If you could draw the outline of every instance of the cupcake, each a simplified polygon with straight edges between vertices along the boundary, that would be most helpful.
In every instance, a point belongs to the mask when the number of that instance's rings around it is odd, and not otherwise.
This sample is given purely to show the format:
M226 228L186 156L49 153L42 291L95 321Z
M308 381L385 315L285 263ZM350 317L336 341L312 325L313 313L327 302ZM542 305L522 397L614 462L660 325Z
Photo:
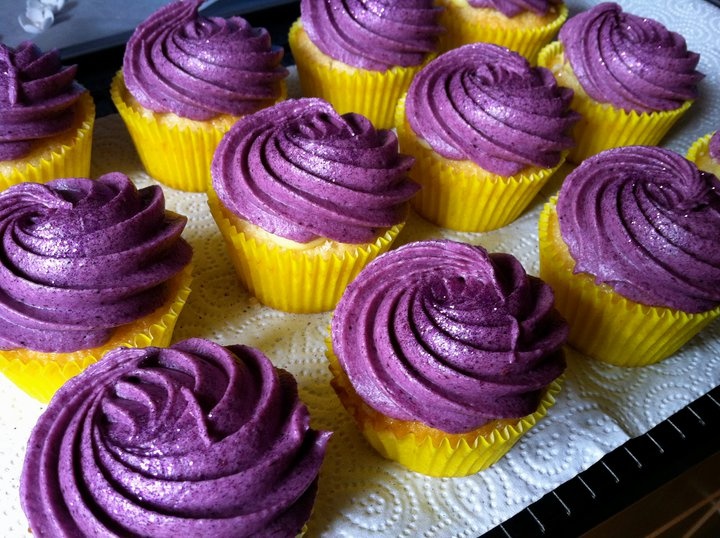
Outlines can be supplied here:
M46 184L24 183L13 186L0 193L0 233L2 237L2 256L0 260L0 371L27 393L44 402L68 379L102 357L106 351L121 345L139 347L168 344L177 318L189 293L191 248L181 237L186 218L165 210L163 193L157 185L137 190L128 177L120 173L111 173L94 180L79 178L57 179Z
M687 158L696 164L700 169L712 173L720 178L720 131L716 131L715 133L709 134L699 139L692 145L688 151Z
M578 350L598 360L621 366L641 366L657 362L673 354L720 313L720 180L672 151L656 147L631 146L607 150L586 160L566 178L557 198L546 205L541 215L539 229L540 253L540 274L555 290L557 307L570 323L569 343Z
M559 40L544 47L538 58L538 64L552 70L560 84L574 89L573 108L582 115L573 133L577 144L567 159L577 164L587 157L609 148L631 145L657 145L698 96L697 85L704 76L696 70L700 55L688 50L683 36L669 30L657 21L623 12L620 6L614 3L602 3L573 17L560 29Z
M89 176L95 108L93 100L89 93L75 81L77 66L62 66L58 50L43 52L35 45L27 40L14 49L0 43L0 191L23 181L43 183L61 177L85 177Z
M169 348L116 349L61 388L39 419L28 442L20 484L21 503L34 536L185 536L200 537L299 536L309 516L316 496L318 476L330 434L310 429L308 408L299 400L296 382L290 373L273 367L269 359L256 349L239 345L223 347L208 340L188 339Z
M438 0L437 4L444 8L439 21L446 30L441 36L439 42L440 50L445 51L475 42L487 42L500 45L518 52L534 63L541 48L553 39L568 16L568 9L562 0Z
M560 388L559 379L565 368L563 347L568 327L553 306L553 291L538 278L527 275L518 260L509 254L489 254L481 247L446 240L411 242L383 255L367 266L347 289L333 315L328 353L335 391L365 437L380 454L416 472L434 476L463 476L478 472L498 461L527 430L546 414Z
M383 0L370 8L362 3L350 3L337 0L302 0L300 6L301 18L292 25L289 35L289 44L296 63L303 96L325 98L339 113L356 112L368 117L377 128L392 128L395 105L423 64L435 55L438 35L443 31L438 21L440 9L434 6L433 0L408 0L401 3Z
M112 81L111 96L130 133L141 160L148 174L167 185L180 190L203 192L209 187L212 156L223 134L240 118L283 99L286 93L285 79L288 73L280 64L283 54L283 48L272 46L269 33L264 28L254 28L242 17L220 18L199 16L198 9L203 0L175 1L157 11L137 27L127 44L122 69Z
M549 70L532 67L524 57L503 47L479 42L443 54L428 64L415 78L406 95L398 102L396 124L401 150L417 159L409 175L423 187L411 203L420 215L438 225L460 231L482 232L502 227L515 220L564 161L567 150L574 143L568 133L578 116L569 107L572 96L571 90L559 87Z
M397 138L392 131L375 129L366 117L352 113L340 115L324 99L305 98L288 100L244 118L226 134L217 150L212 166L213 184L208 199L212 214L226 242L229 254L245 287L265 305L284 311L305 313L327 311L335 306L346 286L370 260L389 248L406 221L410 199L419 187L406 177L413 159L398 152Z

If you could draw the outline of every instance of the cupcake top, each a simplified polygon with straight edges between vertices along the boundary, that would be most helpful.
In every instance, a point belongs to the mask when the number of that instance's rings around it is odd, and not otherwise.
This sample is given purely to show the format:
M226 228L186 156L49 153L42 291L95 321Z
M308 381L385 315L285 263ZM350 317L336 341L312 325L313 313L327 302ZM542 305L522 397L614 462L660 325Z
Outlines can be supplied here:
M406 115L413 131L443 157L456 160L471 160L485 170L503 176L511 176L531 165L549 169L560 162L562 152L574 144L568 132L579 116L570 109L573 91L559 86L552 73L544 68L534 68L519 54L497 45L477 43L451 50L430 62L415 77L408 91L406 101Z
M55 50L43 53L33 42L25 41L15 49L0 43L0 161L19 159L31 152L33 142L63 133L72 127L75 115L74 106L85 90L75 82L77 66L65 66L61 64L59 52Z
M630 300L650 306L666 307L692 313L703 312L720 305L720 250L717 245L720 234L720 180L711 174L698 170L697 166L678 154L666 149L656 147L630 146L605 151L586 160L567 176L558 196L557 209L561 234L576 264L574 271L592 274L597 283L605 283Z
M579 83L590 97L599 102L609 103L618 108L643 112L659 111L676 109L686 101L698 97L697 85L704 76L696 70L700 54L688 51L684 38L656 21L626 13L615 3L602 3L570 18L560 30L559 39L563 45L565 54Z
M716 131L711 138L709 142L709 156L716 161L720 162L720 131Z
M269 33L263 28L253 28L245 19L238 17L224 18L199 16L198 9L204 0L186 0L173 2L157 11L137 27L127 44L123 62L123 73L127 89L143 107L159 113L171 112L177 115L194 120L208 120L223 114L239 116L253 112L276 101L280 95L282 81L289 73L280 64L283 54L282 47L272 47Z
M518 260L509 254L489 254L481 247L445 240L410 243L382 255L366 267L347 289L335 311L332 323L332 343L334 351L359 396L374 409L392 418L420 422L449 433L459 433L473 430L494 419L523 417L535 411L543 389L564 372L565 364L562 348L567 336L567 325L554 308L554 298L550 287L537 278L527 275Z
M233 213L273 234L302 243L322 237L345 243L361 243L373 241L382 229L398 224L405 220L409 200L419 187L407 178L407 173L414 162L412 158L398 153L397 138L391 130L376 130L368 119L356 113L340 115L323 99L306 98L287 100L248 116L237 122L221 141L212 164L213 188L223 205Z
M390 0L371 0L367 2L348 2L344 0L301 0L301 21L304 29L311 41L325 54L348 65L368 70L383 71L395 66L409 67L421 64L435 49L438 35L443 31L438 19L440 9L434 6L433 0L405 0L401 2Z
M499 11L508 17L513 17L524 12L532 12L538 15L545 15L552 5L557 5L561 4L561 0L467 0L470 5L477 8L491 8Z
M157 185L137 190L128 177L120 173L109 173L96 180L80 178L58 179L47 184L25 183L17 184L0 193L0 236L3 242L0 263L0 349L25 348L45 352L69 352L98 346L106 341L114 328L136 320L152 312L165 302L167 294L166 283L191 261L192 249L180 236L186 223L186 218L165 210L163 191Z
M244 346L221 346L204 339L190 339L166 348L118 348L65 384L56 394L34 428L28 443L21 479L21 502L34 536L297 536L309 517L316 491L318 474L330 433L311 430L306 406L299 401L296 382L290 373L274 368L269 359L256 349Z

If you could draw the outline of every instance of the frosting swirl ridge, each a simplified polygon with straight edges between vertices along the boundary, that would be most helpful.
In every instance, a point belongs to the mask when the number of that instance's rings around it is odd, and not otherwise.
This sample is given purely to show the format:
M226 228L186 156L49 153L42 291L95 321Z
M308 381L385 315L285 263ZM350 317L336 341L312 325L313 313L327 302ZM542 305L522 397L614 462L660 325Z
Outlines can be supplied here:
M301 0L301 20L304 29L311 41L325 54L348 65L370 70L383 71L394 66L406 67L420 65L435 49L437 38L442 31L438 18L440 8L434 7L433 0L406 0L399 2L392 0L329 0L321 2L310 0Z
M595 277L596 282L610 285L615 291L631 300L647 305L666 307L693 313L710 310L720 304L720 251L717 247L717 239L720 235L720 180L673 151L657 147L631 146L606 151L585 161L567 177L558 196L557 209L562 237L576 263L574 271L589 273Z
M59 52L55 49L44 53L29 40L13 49L0 42L0 161L21 158L30 152L33 142L63 133L73 126L75 111L74 106L85 90L75 82L77 66L65 66L61 64Z
M481 247L445 240L410 243L384 254L368 265L349 286L335 311L332 323L333 349L359 396L369 405L385 415L402 420L418 421L449 433L459 433L473 430L494 419L522 417L536 410L542 390L563 372L565 364L562 348L567 336L567 325L554 308L554 298L550 287L537 278L527 275L518 260L509 254L489 254Z
M478 43L451 50L432 61L417 74L409 89L406 100L407 118L414 132L442 156L456 160L471 160L487 171L505 176L510 176L529 166L552 168L560 162L562 152L574 145L568 129L578 120L578 115L570 109L572 90L558 86L551 72L543 68L534 68L520 55L497 45Z
M561 3L561 0L467 0L470 5L477 8L492 8L498 10L506 16L511 18L521 13L529 11L539 15L545 15L548 11L551 5L557 5Z
M685 101L694 99L698 96L697 85L704 75L696 70L700 55L688 50L685 40L680 34L671 31L657 21L623 12L617 3L605 2L570 18L560 30L559 39L564 47L565 54L579 82L588 95L597 101L608 103L622 109L643 112L670 110L677 108Z
M189 263L192 255L191 247L180 237L187 219L165 210L163 191L155 186L137 190L128 177L120 173L110 173L95 180L80 178L59 179L46 184L20 183L0 193L0 237L2 253L0 267L0 349L24 348L50 352L66 352L95 347L105 342L114 328L145 316L163 304L167 295L166 283Z
M263 28L254 28L242 17L203 17L197 12L203 0L174 1L157 11L137 27L127 44L123 62L123 73L128 90L141 105L156 112L171 112L183 117L195 120L207 120L222 114L241 116L269 105L279 97L282 81L289 72L280 65L283 54L282 47L272 46L269 33Z
M380 230L400 223L406 219L407 203L419 186L408 179L407 174L413 162L412 158L399 153L396 135L391 130L376 130L368 119L356 113L340 115L325 100L310 98L287 100L243 118L225 135L215 154L212 167L213 187L223 205L234 213L271 233L302 243L321 237L347 243L361 243L373 241Z
M296 536L308 519L317 488L317 478L330 434L310 429L307 407L299 401L295 379L288 372L274 368L269 359L256 349L239 345L224 347L204 339L189 339L167 348L117 348L62 387L36 425L28 444L21 480L21 502L35 536Z
M711 138L709 144L709 155L716 161L720 162L720 131L716 131Z

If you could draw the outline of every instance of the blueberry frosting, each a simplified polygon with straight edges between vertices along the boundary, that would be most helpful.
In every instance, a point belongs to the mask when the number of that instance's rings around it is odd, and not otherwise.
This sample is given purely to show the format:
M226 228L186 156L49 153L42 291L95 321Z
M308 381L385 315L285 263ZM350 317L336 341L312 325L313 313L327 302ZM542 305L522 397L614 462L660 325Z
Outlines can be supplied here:
M686 101L694 99L698 96L697 85L704 76L696 70L700 54L689 51L684 38L679 34L669 30L659 22L624 12L617 3L602 3L569 19L560 30L559 39L564 48L565 55L578 81L589 96L599 102L609 103L618 108L643 112L659 111L676 109Z
M720 131L716 131L711 138L709 142L709 156L716 161L720 162Z
M717 245L720 234L720 180L676 153L659 147L632 146L609 150L586 160L565 179L558 197L557 210L562 237L576 263L574 272L593 275L596 282L609 285L618 293L633 301L650 306L666 307L693 313L706 311L720 305L720 250Z
M510 18L524 12L531 12L540 15L545 15L552 5L557 5L562 2L559 0L467 0L470 5L477 8L492 8L498 10L506 16Z
M137 27L127 44L123 62L123 73L126 86L134 98L147 109L162 113L169 112L194 120L207 120L223 114L239 116L253 112L276 101L280 96L282 80L289 74L280 63L283 55L282 47L272 46L269 33L263 28L254 28L244 19L238 16L227 18L201 16L197 11L204 0L186 0L173 2L158 10Z
M68 131L74 123L75 105L85 90L75 82L77 66L62 66L58 50L43 52L31 42L26 41L14 49L0 43L0 161L18 159L23 157L31 151L33 143Z
M395 66L407 67L420 65L435 49L438 36L443 31L438 19L440 9L434 6L433 0L406 0L399 2L392 0L301 0L301 21L304 29L311 41L324 53L332 58L355 67L377 71L384 71Z
M537 278L527 275L519 261L509 254L489 254L481 247L445 240L410 243L382 255L366 267L350 285L336 308L332 322L332 344L334 352L358 395L371 407L389 417L420 422L449 433L459 433L473 430L494 419L522 417L536 411L542 391L565 370L563 348L567 335L567 325L554 308L554 297L550 287Z
M551 72L543 68L534 68L521 55L496 45L479 43L464 46L447 52L426 65L413 80L406 97L406 114L412 130L442 156L454 160L471 160L487 171L504 176L512 176L530 165L550 169L560 162L562 152L574 145L569 130L579 116L569 108L573 93L569 89L558 86Z
M392 131L376 129L366 117L353 113L339 115L327 101L313 98L287 100L242 119L225 135L216 152L212 166L213 188L223 205L234 214L276 235L304 243L322 237L346 243L362 243L374 241L381 230L403 222L407 214L408 201L419 187L406 177L414 159L399 153L396 135Z
M46 184L24 183L12 186L0 195L0 349L24 348L46 352L66 352L95 347L107 341L114 328L136 320L152 312L165 302L168 294L167 283L191 261L191 247L180 237L187 219L165 210L163 191L157 185L137 190L128 177L120 173L109 173L95 180L80 178L59 179Z
M117 536L194 537L297 536L309 516L316 493L318 473L330 434L310 429L307 407L299 401L296 382L290 373L273 367L269 359L256 349L239 345L224 347L204 339L189 339L167 348L118 348L61 387L39 419L29 439L21 479L21 502L34 536Z

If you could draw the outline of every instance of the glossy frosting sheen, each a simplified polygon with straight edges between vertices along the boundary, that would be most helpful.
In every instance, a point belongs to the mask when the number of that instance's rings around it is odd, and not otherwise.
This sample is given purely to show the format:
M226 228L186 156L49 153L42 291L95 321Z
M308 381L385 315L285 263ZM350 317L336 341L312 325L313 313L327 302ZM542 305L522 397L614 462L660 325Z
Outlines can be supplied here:
M467 0L470 5L477 8L492 8L498 10L508 17L513 17L523 12L529 11L541 15L546 14L551 5L557 5L562 2L559 0Z
M383 414L397 419L417 421L449 433L458 433L473 430L493 419L522 417L535 411L541 391L564 371L565 365L562 347L567 336L567 325L554 308L552 289L539 279L527 275L517 259L508 254L489 254L481 247L443 240L411 243L384 254L366 267L348 288L335 311L332 323L333 348L356 391L365 402Z
M271 233L299 242L306 242L322 237L346 243L361 243L374 241L378 232L405 220L408 201L419 187L406 177L414 159L398 153L397 137L391 130L376 130L366 117L352 113L340 115L324 100L307 98L287 100L242 119L225 135L216 152L212 167L213 187L223 205L235 214Z
M43 53L30 41L21 43L15 50L0 43L0 161L19 159L31 151L33 141L57 135L71 128L74 120L74 105L85 90L74 82L77 66L62 67L58 50Z
M543 68L533 68L522 56L497 45L485 44L465 45L444 54L429 63L414 79L409 89L406 101L407 116L414 133L426 142L440 155L453 160L471 160L487 171L504 176L510 176L529 166L549 168L559 164L562 151L572 147L573 141L567 132L579 117L569 107L573 95L571 90L558 86L551 72Z
M308 410L298 399L296 382L288 372L277 370L260 351L244 346L222 347L204 339L190 339L168 348L117 348L59 390L38 422L29 440L21 481L21 501L34 536L64 537L83 536L229 537L298 535L310 513L329 433L310 430Z
M720 234L720 181L713 175L699 170L694 164L672 151L655 147L630 146L606 151L585 161L566 178L559 194L557 208L562 236L576 262L575 271L593 274L597 282L608 284L620 294L636 302L652 306L664 306L688 312L706 311L720 305L720 250L717 245Z
M383 71L395 66L416 66L422 63L435 49L437 38L443 30L437 19L440 9L435 7L432 0L404 0L400 2L393 0L301 0L301 22L311 41L325 54L348 65L370 70Z
M11 187L0 194L0 349L28 348L39 351L64 352L95 347L105 342L114 328L136 320L152 312L166 300L166 283L189 263L192 254L190 246L180 237L186 218L165 211L163 191L155 185L138 191L126 175L111 172L97 180L75 178L56 180L47 184L23 183Z
M659 22L623 12L620 6L614 3L602 3L569 19L560 30L559 39L564 47L565 54L578 80L588 95L597 101L611 104L622 109L643 112L676 109L684 102L697 97L697 85L704 76L696 70L699 59L699 54L688 51L685 40L681 35L670 31Z
M717 131L711 138L709 144L709 153L712 158L716 161L720 162L720 131Z
M264 29L251 27L242 17L221 18L199 16L198 9L203 0L175 1L154 13L137 28L127 44L123 64L123 72L127 89L145 108L158 112L171 112L183 117L195 120L207 120L222 114L229 114L239 116L255 111L274 102L280 95L281 82L287 75L287 70L280 65L284 49L271 46L270 34Z

